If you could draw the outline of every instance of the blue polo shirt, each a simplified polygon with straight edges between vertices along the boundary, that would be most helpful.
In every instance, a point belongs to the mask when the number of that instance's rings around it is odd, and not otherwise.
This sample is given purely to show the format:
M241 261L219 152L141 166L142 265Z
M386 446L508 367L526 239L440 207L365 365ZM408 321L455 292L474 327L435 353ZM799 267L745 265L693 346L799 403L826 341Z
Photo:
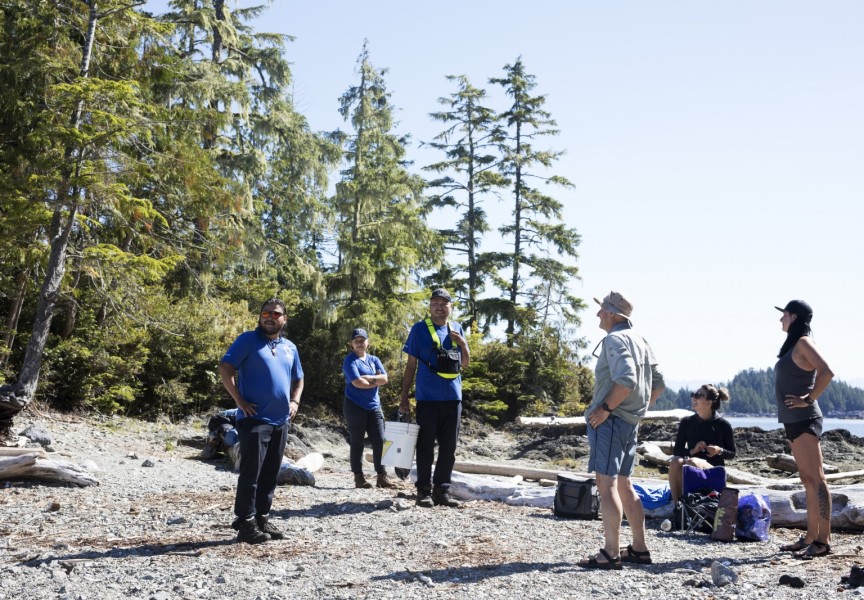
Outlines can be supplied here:
M289 407L292 384L303 379L303 372L296 346L286 338L281 337L271 340L260 330L256 329L242 334L234 341L221 361L233 366L238 371L237 382L239 391L244 400L256 406L257 412L254 418L275 426L283 425L289 419ZM238 422L247 416L239 409L237 415Z
M418 359L419 366L416 376L415 393L415 398L420 401L462 401L461 373L456 379L447 379L440 376L427 365L431 362L435 366L437 359L437 350L433 343L428 326L424 320L413 325L402 351ZM440 343L445 349L458 348L450 338L447 324L439 327L433 324ZM460 323L450 322L450 328L464 337Z
M362 359L352 351L343 361L343 373L345 377L345 396L350 400L365 410L372 410L380 408L380 403L378 386L368 389L356 388L351 382L361 377L379 374L387 374L379 358L368 354Z

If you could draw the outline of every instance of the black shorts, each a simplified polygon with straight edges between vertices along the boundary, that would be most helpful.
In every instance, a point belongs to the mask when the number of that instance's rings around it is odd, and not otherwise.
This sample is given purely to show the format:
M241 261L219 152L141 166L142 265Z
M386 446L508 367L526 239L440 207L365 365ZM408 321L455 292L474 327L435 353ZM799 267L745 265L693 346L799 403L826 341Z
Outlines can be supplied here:
M790 423L784 423L786 438L791 442L801 435L807 433L814 435L817 439L821 440L822 435L823 423L822 417L816 417L809 420Z

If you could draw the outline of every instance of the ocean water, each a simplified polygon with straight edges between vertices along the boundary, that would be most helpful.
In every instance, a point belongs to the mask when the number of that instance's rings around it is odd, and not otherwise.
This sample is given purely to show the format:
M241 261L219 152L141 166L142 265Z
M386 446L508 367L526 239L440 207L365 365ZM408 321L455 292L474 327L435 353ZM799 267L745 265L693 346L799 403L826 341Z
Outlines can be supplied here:
M744 427L758 427L766 431L782 428L782 424L778 423L776 417L724 417L731 423L733 428ZM848 419L825 418L823 422L823 431L838 429L846 429L852 434L859 437L864 437L864 420Z

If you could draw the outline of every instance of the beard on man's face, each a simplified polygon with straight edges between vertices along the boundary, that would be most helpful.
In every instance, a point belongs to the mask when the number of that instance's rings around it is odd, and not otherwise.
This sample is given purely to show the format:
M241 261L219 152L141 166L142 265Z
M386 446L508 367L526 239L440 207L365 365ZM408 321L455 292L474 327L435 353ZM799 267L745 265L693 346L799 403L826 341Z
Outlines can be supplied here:
M281 331L282 327L277 321L270 319L265 319L261 318L259 322L260 327L267 333L271 335L277 333Z

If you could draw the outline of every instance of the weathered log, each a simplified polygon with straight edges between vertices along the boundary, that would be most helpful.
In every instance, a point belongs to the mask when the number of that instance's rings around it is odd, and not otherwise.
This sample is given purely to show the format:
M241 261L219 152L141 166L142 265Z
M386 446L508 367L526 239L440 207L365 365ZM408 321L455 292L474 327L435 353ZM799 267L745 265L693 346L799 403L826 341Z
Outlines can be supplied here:
M658 449L664 454L671 456L674 450L674 441L666 441L648 440L641 443L652 445Z
M829 474L825 476L826 481L836 481L844 479L857 478L864 478L864 470L856 470L858 471L840 472Z
M0 457L17 456L33 454L40 458L47 458L48 456L47 452L42 448L29 448L7 447L0 447Z
M584 433L587 429L586 421L584 416L572 417L552 417L518 417L521 425L533 427L562 426L572 427L578 433ZM694 412L684 409L674 409L663 411L648 411L641 421L642 423L657 422L679 422L683 417L691 416Z
M545 479L556 479L559 473L566 473L573 476L589 478L594 476L592 474L576 472L571 472L563 470L559 471L526 467L517 465L507 465L496 463L490 463L470 461L457 461L454 465L454 470L464 473L494 475L511 477L516 476L520 476L526 479L536 480Z
M789 472L794 473L798 472L797 464L793 456L786 454L776 454L765 458L766 463L772 468ZM827 474L836 473L840 470L836 466L828 465L823 463L823 471Z
M9 457L0 457L0 480L17 479L35 479L65 482L80 486L99 485L99 481L90 474L87 470L80 466L69 462L46 459L40 459L34 454Z

